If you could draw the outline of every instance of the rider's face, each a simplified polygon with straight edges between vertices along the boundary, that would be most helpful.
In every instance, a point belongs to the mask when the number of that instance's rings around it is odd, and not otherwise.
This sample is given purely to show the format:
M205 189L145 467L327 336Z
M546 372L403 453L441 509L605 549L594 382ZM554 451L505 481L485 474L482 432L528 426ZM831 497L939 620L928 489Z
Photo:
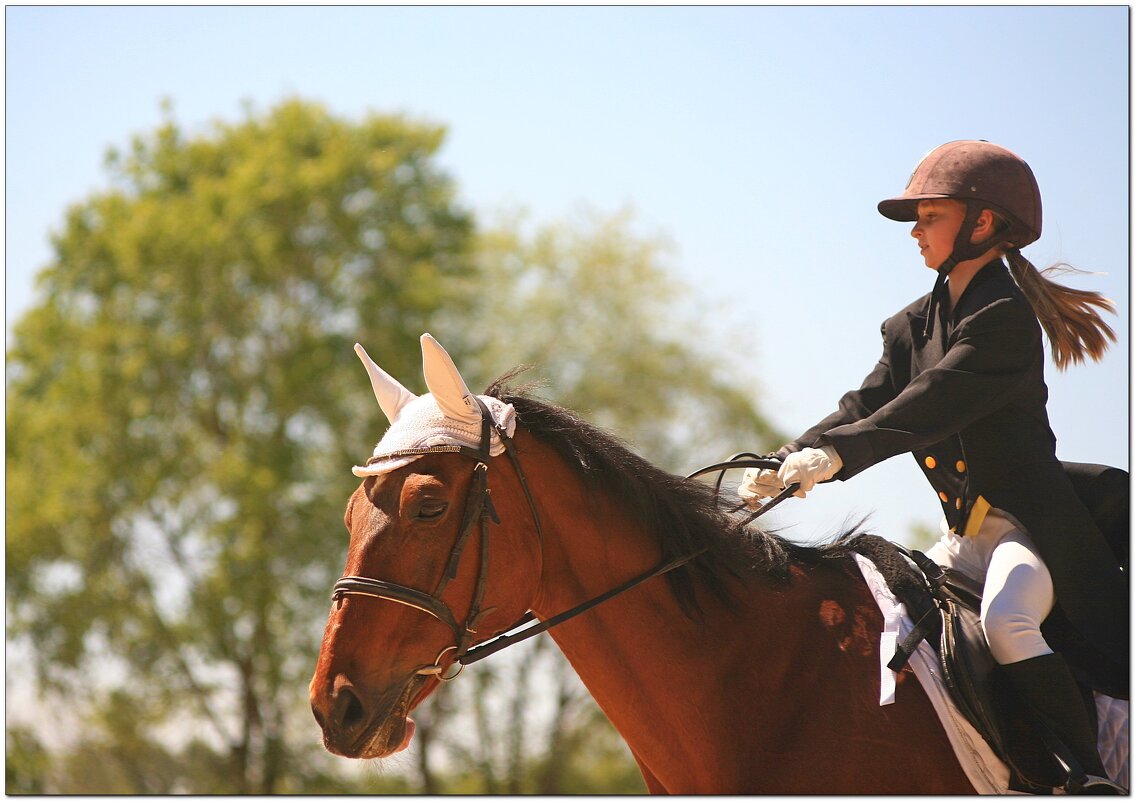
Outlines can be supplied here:
M952 253L956 236L964 220L966 209L965 204L959 201L947 199L920 200L917 209L917 219L910 235L916 238L926 266L936 270Z

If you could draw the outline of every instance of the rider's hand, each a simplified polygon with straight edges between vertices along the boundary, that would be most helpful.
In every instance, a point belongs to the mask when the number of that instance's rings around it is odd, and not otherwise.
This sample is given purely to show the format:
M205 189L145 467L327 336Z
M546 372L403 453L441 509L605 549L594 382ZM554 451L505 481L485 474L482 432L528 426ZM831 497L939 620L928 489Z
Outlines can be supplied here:
M842 467L842 461L835 449L829 445L821 448L806 448L788 455L785 459L778 473L779 480L786 486L796 483L800 485L794 496L802 498L806 497L806 493L812 490L816 484L832 478Z
M768 469L749 468L744 471L737 493L747 505L754 508L759 508L762 499L774 497L784 489L784 485L779 478L776 470Z

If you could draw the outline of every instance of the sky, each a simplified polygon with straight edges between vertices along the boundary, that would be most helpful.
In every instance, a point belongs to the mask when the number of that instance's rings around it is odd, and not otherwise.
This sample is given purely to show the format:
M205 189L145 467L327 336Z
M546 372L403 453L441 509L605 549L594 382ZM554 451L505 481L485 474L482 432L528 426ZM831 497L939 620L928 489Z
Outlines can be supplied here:
M946 140L980 138L1003 144L1030 162L1044 197L1044 233L1025 253L1039 267L1063 261L1100 274L1071 281L1117 300L1119 342L1102 361L1059 374L1049 362L1050 414L1061 459L1129 466L1129 10L1125 7L734 7L156 7L8 6L5 10L5 291L6 331L35 300L34 276L50 259L49 233L60 226L67 206L109 185L102 156L157 126L167 99L181 126L204 133L215 120L240 120L244 102L261 111L290 96L321 102L336 114L402 113L449 129L439 160L456 180L462 202L480 216L523 206L537 223L561 221L583 206L605 213L634 209L636 230L672 242L670 265L709 313L694 337L724 334L722 362L739 361L761 407L788 436L795 436L833 410L842 393L859 385L881 353L879 324L933 286L906 225L882 218L875 203L900 192L921 156ZM936 497L909 456L898 456L846 482L835 482L780 507L775 523L796 539L816 539L869 512L875 532L903 542L913 525L935 528L941 515Z

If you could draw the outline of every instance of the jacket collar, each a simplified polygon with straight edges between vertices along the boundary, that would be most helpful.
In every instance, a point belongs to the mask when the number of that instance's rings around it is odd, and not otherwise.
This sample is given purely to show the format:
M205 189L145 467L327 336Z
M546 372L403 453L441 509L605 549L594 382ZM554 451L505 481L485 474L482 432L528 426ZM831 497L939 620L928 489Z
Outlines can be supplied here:
M912 333L912 340L916 349L921 349L933 336L934 329L931 315L937 318L939 323L946 329L946 337L958 320L957 312L976 289L999 277L1008 275L1008 268L1000 258L995 258L985 264L973 277L956 303L947 311L943 308L942 299L948 304L948 290L943 282L936 282L935 289L927 297L926 305L921 312L908 312ZM935 302L935 293L939 293L938 302Z
M1008 269L1004 261L998 257L988 262L975 273L956 302L951 307L947 318L955 322L958 318L957 311L963 307L965 300L971 296L977 289L990 281L1007 274Z

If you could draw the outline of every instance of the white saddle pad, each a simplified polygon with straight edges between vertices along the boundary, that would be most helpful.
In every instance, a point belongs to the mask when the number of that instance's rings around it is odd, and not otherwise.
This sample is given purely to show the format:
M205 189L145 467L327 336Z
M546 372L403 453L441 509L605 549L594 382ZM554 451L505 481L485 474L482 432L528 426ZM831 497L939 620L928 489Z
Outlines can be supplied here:
M1008 794L1009 768L996 755L976 730L961 714L951 700L939 674L937 653L923 640L908 662L935 709L963 769L977 792L985 794ZM880 643L881 688L880 706L896 701L895 673L886 667L895 652L896 646L914 627L904 605L893 595L873 563L866 557L855 553L855 558L884 618L884 627ZM1099 750L1109 779L1129 788L1129 743L1128 732L1129 702L1096 693L1096 704L1099 717Z

